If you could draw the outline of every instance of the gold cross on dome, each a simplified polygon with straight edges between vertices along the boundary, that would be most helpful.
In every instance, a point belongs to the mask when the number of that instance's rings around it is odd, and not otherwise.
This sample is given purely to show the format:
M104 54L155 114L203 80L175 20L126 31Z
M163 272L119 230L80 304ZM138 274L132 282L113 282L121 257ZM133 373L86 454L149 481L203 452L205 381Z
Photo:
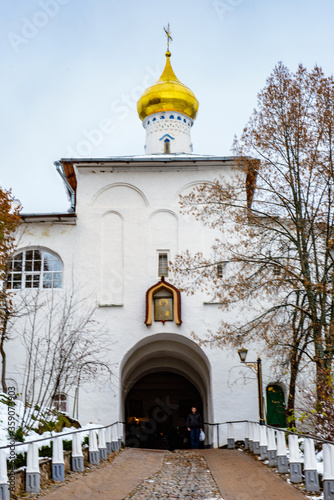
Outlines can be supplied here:
M170 29L170 25L169 22L167 28L164 27L164 30L166 34L167 38L167 52L169 52L169 41L173 41L173 40L171 36Z

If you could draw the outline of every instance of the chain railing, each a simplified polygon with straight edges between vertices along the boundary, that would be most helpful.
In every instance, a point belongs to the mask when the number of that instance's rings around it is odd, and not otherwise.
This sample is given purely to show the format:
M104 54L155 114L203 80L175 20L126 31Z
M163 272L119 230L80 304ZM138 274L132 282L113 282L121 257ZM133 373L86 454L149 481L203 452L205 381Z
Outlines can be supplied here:
M262 460L268 460L269 467L277 467L278 473L289 473L291 483L305 482L305 490L311 492L319 492L321 482L324 493L324 500L334 500L334 443L321 438L267 425L261 425L257 422L245 420L235 420L231 421L214 423L205 422L204 426L207 432L206 445L216 447L227 446L228 450L235 448L236 442L243 442L245 449L258 456ZM120 450L122 439L124 442L124 422L117 421L111 424L79 429L57 433L52 433L48 436L39 437L27 442L16 442L12 439L8 445L0 447L0 500L9 500L9 491L14 491L15 475L14 462L16 450L23 446L27 447L26 492L38 493L40 489L39 447L42 442L53 440L52 459L52 477L54 481L65 481L65 468L63 446L63 439L70 436L72 441L71 464L72 471L84 472L84 461L81 434L89 434L88 457L90 463L98 465L101 460L106 460L109 454ZM319 482L315 449L315 442L322 446L323 454L323 481ZM7 467L7 457L9 453L8 469ZM303 449L299 449L301 440Z
M334 500L334 442L313 435L290 431L284 428L279 428L268 425L261 425L257 422L244 420L215 423L206 423L216 429L213 441L219 448L222 443L230 449L235 448L236 441L243 441L245 449L259 456L260 460L268 460L269 467L277 467L278 473L289 473L291 483L305 483L305 491L310 492L319 492L322 485L325 500ZM323 468L322 481L319 481L315 443L322 446L323 458ZM225 440L221 439L220 426L225 426L224 432Z
M79 472L84 472L84 458L80 434L84 433L89 435L88 456L89 462L95 465L99 465L100 460L106 460L109 454L120 450L123 437L123 422L117 421L105 426L101 425L96 427L82 428L64 432L56 433L50 432L50 436L45 436L30 440L26 442L18 442L11 438L9 444L0 447L0 500L9 500L10 491L15 491L15 467L14 463L16 456L17 448L25 446L27 449L27 465L25 471L25 476L26 492L35 493L39 493L40 488L39 444L45 442L52 440L53 444L52 455L52 479L55 481L65 481L65 467L63 445L63 439L70 436L72 441L71 464L71 470ZM7 454L9 456L7 466Z

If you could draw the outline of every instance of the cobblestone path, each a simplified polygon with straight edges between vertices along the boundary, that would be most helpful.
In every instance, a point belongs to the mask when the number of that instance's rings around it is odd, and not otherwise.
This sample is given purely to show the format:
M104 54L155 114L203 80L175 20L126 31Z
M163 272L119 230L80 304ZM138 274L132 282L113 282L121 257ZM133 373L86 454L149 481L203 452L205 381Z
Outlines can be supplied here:
M192 499L205 500L307 500L305 495L286 482L287 476L280 477L265 465L246 453L238 450L177 450L173 452L160 450L126 449L105 461L98 467L90 465L83 474L71 473L66 477L65 484L50 484L38 494L21 495L25 499L60 500L144 500L166 499L173 500L179 499L188 500Z
M179 450L174 452L166 452L163 467L161 470L146 480L133 492L124 498L124 500L130 500L167 499L171 500L178 499L182 499L186 500L191 499L220 500L222 499L215 481L207 465L206 461L200 452L195 452L188 450Z

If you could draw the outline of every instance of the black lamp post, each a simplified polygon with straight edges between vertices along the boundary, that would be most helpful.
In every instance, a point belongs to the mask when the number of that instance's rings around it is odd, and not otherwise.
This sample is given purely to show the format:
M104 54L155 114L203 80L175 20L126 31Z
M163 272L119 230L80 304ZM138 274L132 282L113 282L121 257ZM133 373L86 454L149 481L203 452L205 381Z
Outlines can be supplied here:
M263 401L262 378L262 368L261 359L259 356L256 362L246 362L246 358L247 356L248 350L244 348L240 348L238 352L241 362L245 365L256 370L257 375L258 387L259 414L259 421L260 425L265 425L263 406Z

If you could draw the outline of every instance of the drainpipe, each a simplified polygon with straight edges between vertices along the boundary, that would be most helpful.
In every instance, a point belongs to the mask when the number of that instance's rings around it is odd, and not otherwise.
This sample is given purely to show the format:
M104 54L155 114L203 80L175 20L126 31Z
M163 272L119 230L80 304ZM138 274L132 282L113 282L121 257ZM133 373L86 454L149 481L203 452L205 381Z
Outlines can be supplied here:
M69 183L66 177L62 163L57 161L58 162L53 162L56 167L57 171L62 178L65 184L67 191L68 196L71 204L71 207L68 212L73 213L75 213L75 193L72 187Z

